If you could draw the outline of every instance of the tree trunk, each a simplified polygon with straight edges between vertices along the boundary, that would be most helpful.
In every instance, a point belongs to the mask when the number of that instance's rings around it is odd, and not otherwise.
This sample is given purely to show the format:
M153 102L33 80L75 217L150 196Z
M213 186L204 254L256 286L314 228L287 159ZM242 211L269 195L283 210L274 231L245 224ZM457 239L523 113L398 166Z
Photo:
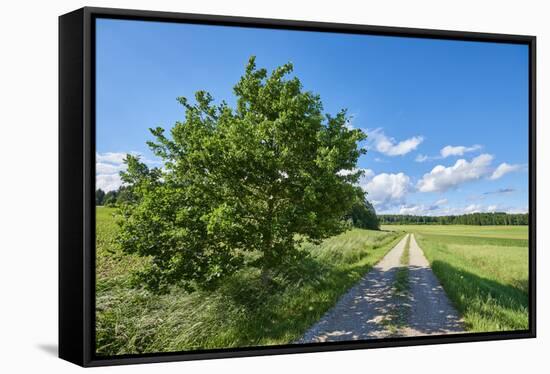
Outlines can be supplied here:
M272 226L273 222L273 211L274 205L272 196L270 196L268 201L268 205L266 221L265 242L262 265L261 279L264 286L268 286L271 281L271 270L270 268L273 264L273 230Z

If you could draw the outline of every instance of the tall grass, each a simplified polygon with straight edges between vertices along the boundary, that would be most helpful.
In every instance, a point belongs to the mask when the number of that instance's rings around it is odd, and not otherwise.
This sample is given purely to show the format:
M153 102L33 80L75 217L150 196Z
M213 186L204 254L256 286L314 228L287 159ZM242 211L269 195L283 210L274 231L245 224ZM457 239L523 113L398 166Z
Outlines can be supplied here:
M443 287L462 315L468 330L474 332L507 331L528 329L528 247L525 239L496 238L472 238L470 233L463 237L455 234L447 236L422 233L415 235L418 241Z
M468 237L472 237L476 239L485 237L490 238L524 239L527 239L528 235L528 226L500 226L496 225L490 226L486 225L482 226L474 225L438 225L425 224L421 225L382 225L382 229L387 230L391 230L422 233L427 234L435 234Z
M181 289L174 288L167 295L156 295L132 285L131 273L145 265L147 259L126 255L119 251L114 243L117 228L111 208L97 208L97 215L96 350L99 355L113 355L155 352L185 351L201 349L227 348L291 343L296 340L330 308L334 305L342 294L353 285L401 239L403 233L374 231L355 229L325 240L321 245L304 244L304 250L310 254L302 261L277 274L272 285L267 289L263 284L258 271L253 269L243 270L227 280L221 288L213 292L202 291L189 294Z

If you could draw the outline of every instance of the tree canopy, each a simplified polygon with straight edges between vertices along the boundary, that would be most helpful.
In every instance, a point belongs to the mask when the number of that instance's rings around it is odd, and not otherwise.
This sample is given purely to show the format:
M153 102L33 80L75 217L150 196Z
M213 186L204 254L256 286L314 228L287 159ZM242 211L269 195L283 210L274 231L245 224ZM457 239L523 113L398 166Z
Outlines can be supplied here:
M358 228L375 230L379 230L379 221L374 208L372 204L366 199L366 195L362 188L358 187L357 190L357 197L353 204L349 213L347 217L351 222L353 226Z
M266 69L258 69L253 56L248 63L244 74L235 86L236 109L223 102L215 104L211 95L204 91L197 91L194 104L181 96L178 100L185 110L185 120L175 123L168 134L161 126L151 130L154 140L147 143L163 164L163 168L150 168L133 155L126 155L127 170L121 174L130 196L121 205L122 218L119 242L124 251L151 258L150 265L140 276L152 289L162 290L174 283L190 289L214 287L225 277L246 266L256 267L267 279L272 270L298 258L301 240L317 241L341 232L347 227L344 217L357 201L357 182L361 171L340 174L340 170L356 170L357 159L364 151L357 143L367 137L360 130L348 128L349 117L344 109L334 115L324 114L320 96L304 90L300 80L292 74L293 66L289 63L277 68L269 75Z
M104 204L105 194L106 196L105 191L104 191L101 188L97 189L96 188L95 197L96 205L100 206Z
M101 188L97 189L95 194L96 200L96 206L108 206L113 207L121 204L129 199L131 195L128 187L123 185L116 190L112 190L107 192L103 191Z

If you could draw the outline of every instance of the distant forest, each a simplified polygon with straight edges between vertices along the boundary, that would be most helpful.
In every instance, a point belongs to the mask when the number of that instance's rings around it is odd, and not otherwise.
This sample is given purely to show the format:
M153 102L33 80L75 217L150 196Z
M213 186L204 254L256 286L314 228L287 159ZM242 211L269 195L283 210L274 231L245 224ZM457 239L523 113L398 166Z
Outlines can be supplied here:
M493 213L476 213L460 215L442 216L427 216L405 215L390 214L378 215L379 224L428 224L451 225L457 224L464 225L528 225L529 221L529 217L528 213L522 214L510 214L498 212Z
M129 188L125 186L121 186L116 190L106 192L101 189L97 189L95 194L96 206L103 206L114 207L126 202L130 201L131 195Z

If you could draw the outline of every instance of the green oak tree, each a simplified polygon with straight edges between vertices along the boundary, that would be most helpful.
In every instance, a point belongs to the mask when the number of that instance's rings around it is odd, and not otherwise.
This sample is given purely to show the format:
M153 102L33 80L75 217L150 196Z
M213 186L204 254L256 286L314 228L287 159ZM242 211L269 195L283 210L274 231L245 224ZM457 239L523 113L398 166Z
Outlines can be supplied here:
M117 191L115 190L111 190L113 191L108 191L104 196L103 201L103 205L107 206L112 207L116 206L117 196Z
M351 208L351 210L348 215L348 219L351 220L353 226L356 227L365 229L378 230L380 229L380 225L375 210L373 206L366 198L366 193L359 186L357 189L357 197Z
M95 195L96 205L99 206L103 205L103 203L105 196L105 192L101 189L97 189L95 193Z
M193 105L185 98L177 98L185 110L185 120L175 123L168 134L160 127L151 130L154 140L147 143L155 155L162 160L163 168L150 168L133 155L126 155L127 171L120 173L131 197L122 203L119 242L124 251L151 258L150 265L139 277L153 289L161 291L174 284L190 289L216 287L226 277L245 267L257 268L264 281L269 282L274 271L297 260L301 256L299 241L304 240L317 241L341 232L346 228L345 218L356 198L356 185L361 171L340 173L344 170L354 170L359 156L365 152L358 143L366 138L365 134L350 125L345 109L333 116L324 113L320 96L304 90L300 80L292 75L293 67L289 62L269 73L256 67L255 58L251 56L244 74L234 87L236 109L223 102L215 106L210 93L197 91Z

